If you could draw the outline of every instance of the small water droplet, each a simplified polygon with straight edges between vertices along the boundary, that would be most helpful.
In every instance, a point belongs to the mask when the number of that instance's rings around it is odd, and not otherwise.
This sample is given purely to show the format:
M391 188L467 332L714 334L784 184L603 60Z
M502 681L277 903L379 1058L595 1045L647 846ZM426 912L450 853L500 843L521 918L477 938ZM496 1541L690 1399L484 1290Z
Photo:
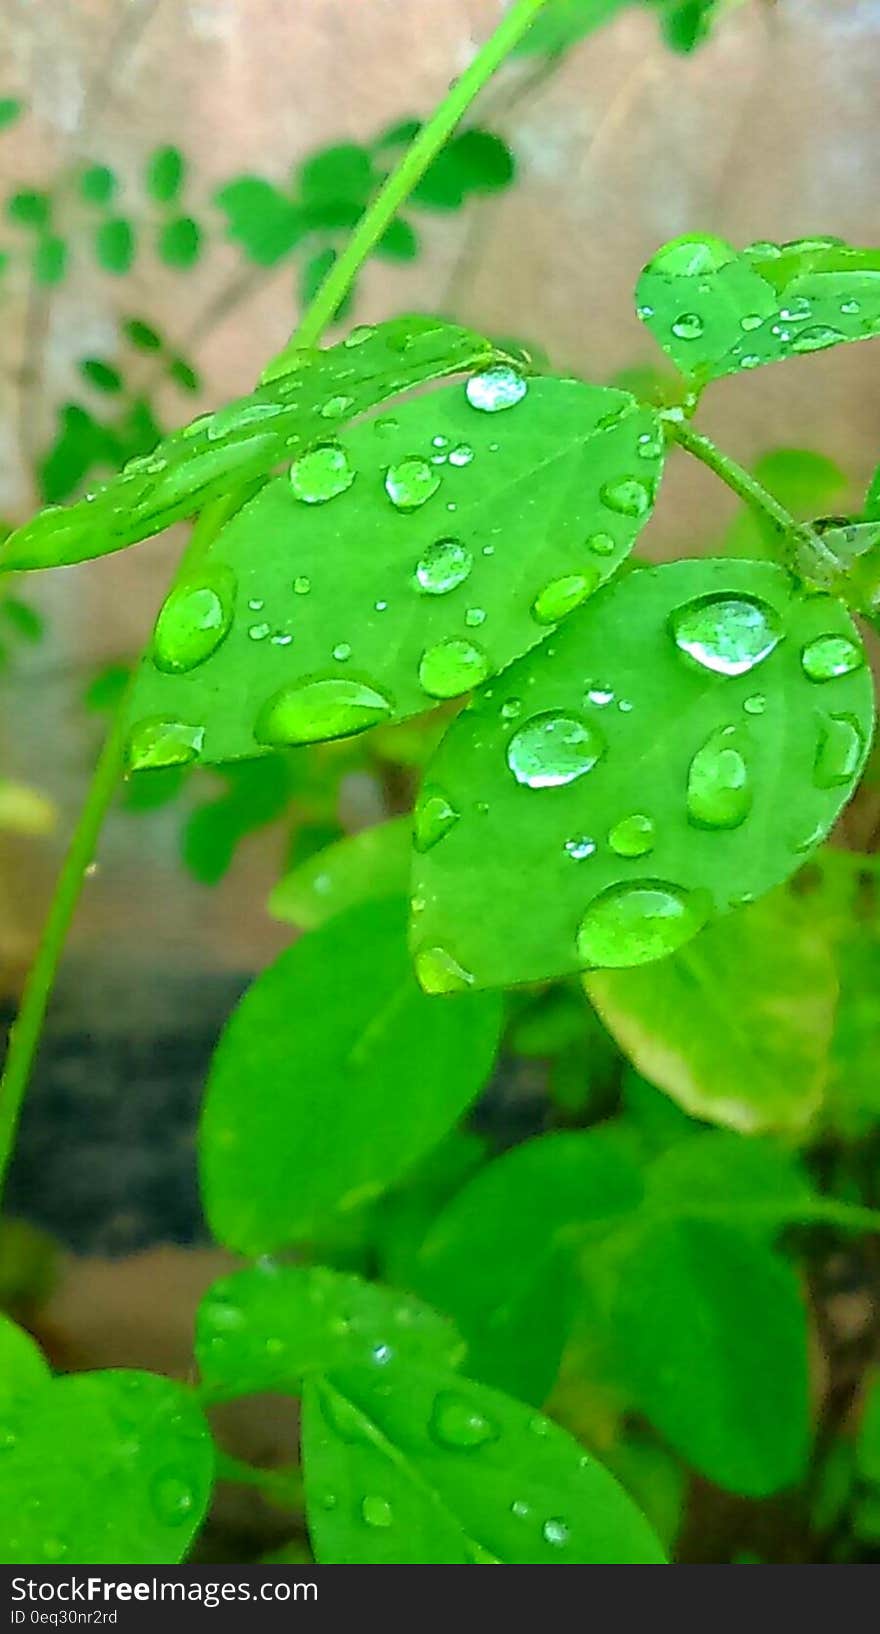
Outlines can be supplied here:
M698 597L676 610L671 619L672 635L679 650L699 666L719 674L737 676L748 672L767 657L779 643L783 633L781 619L770 605L756 597L722 592Z
M367 324L356 325L345 338L343 344L350 349L356 348L373 338L376 332L375 326Z
M324 419L333 420L338 420L344 417L354 405L354 399L350 396L338 394L327 399L320 409L320 414Z
M511 1512L518 1518L526 1518L530 1513L530 1507L524 1500L515 1500L511 1505Z
M515 720L522 713L522 701L518 698L508 698L502 705L500 711L501 718L507 721Z
M233 621L236 585L235 576L230 569L218 565L210 573L182 581L174 586L160 610L153 635L152 658L157 668L166 673L185 673L195 668L213 654L227 636Z
M592 534L586 541L587 548L597 555L605 557L612 555L616 548L615 541L610 534L603 532Z
M447 797L439 788L426 785L420 792L414 811L414 844L417 851L424 853L436 844L458 822L459 814Z
M181 1477L174 1473L165 1472L158 1475L153 1482L151 1493L154 1506L159 1517L166 1525L182 1524L193 1510L194 1496L191 1484Z
M468 403L477 410L493 413L512 408L522 401L527 391L527 381L513 369L507 366L499 365L469 378L465 389Z
M858 314L860 310L860 303L856 300L850 299L840 303L840 311L842 315L849 316L854 316Z
M319 445L300 456L290 468L290 479L292 490L296 498L307 504L324 503L346 491L354 482L355 473L341 444L327 444Z
M424 991L429 994L442 994L466 990L473 984L473 975L462 966L449 951L440 946L425 947L416 953L414 961L417 977Z
M445 594L454 589L469 576L472 566L472 556L470 551L461 541L454 538L442 538L427 547L416 568L416 580L419 588L427 594L438 595Z
M268 637L272 628L268 622L260 622L249 627L248 631L248 635L250 639L256 642L262 641Z
M742 370L750 370L759 366L761 362L760 357L756 354L744 354L739 361L739 368Z
M655 842L655 825L650 817L641 813L635 813L619 820L609 831L608 842L611 848L618 856L628 858L637 858L647 855L653 850Z
M610 688L599 685L591 687L586 694L586 701L597 707L603 708L609 706L614 700L614 692Z
M537 622L543 625L555 623L579 606L597 587L600 581L599 571L594 569L590 573L572 574L552 580L540 591L532 605L532 613Z
M435 1401L430 1422L430 1430L435 1439L442 1445L464 1450L479 1447L497 1438L499 1433L498 1427L468 1400L464 1397L452 1392L440 1392Z
M196 759L204 743L205 729L179 720L155 716L143 719L132 728L127 745L127 763L132 770L163 767L188 764Z
M440 487L441 477L428 461L419 456L409 456L387 469L385 480L385 490L395 507L404 512L414 511L424 504Z
M546 1542L557 1547L564 1547L570 1536L570 1530L565 1521L557 1517L552 1517L545 1521L542 1527L542 1534Z
M257 743L278 747L325 741L357 734L385 719L392 713L392 705L384 695L366 682L342 677L328 677L287 686L272 696L259 712L254 732Z
M743 331L747 333L752 332L760 328L764 320L760 314L746 314L740 320L740 326Z
M378 1529L387 1529L393 1525L393 1512L390 1503L383 1497L376 1495L366 1495L363 1500L361 1506L361 1512L363 1520L368 1526Z
M207 423L207 440L214 441L245 430L251 426L263 423L280 415L285 412L285 405L280 402L245 401L228 404L210 416Z
M350 644L346 642L340 642L333 648L332 655L335 660L339 662L345 662L351 657L352 651Z
M490 665L486 654L466 639L448 639L426 650L419 664L418 675L421 686L430 696L443 699L454 697L480 684L489 673Z
M646 484L634 477L628 477L605 483L600 487L600 498L609 509L632 518L643 518L651 508L652 500L650 491Z
M815 766L815 780L818 787L824 789L844 786L856 777L860 766L864 750L864 741L861 729L855 717L847 715L828 716L822 724Z
M704 321L695 311L682 314L672 322L671 328L673 335L682 340L692 340L699 339L704 331Z
M767 701L765 695L760 693L750 694L744 701L743 706L744 711L749 714L755 716L761 715L765 712Z
M63 1560L69 1554L68 1545L60 1538L53 1536L47 1536L42 1543L42 1556L45 1561L52 1563Z
M477 607L471 607L466 610L464 621L466 626L470 628L478 628L484 624L487 616L484 609Z
M666 956L688 941L705 923L711 908L711 900L707 892L701 890L689 891L658 879L611 885L597 895L587 908L577 932L577 953L584 966L618 968L649 962Z
M812 640L803 648L802 663L804 671L811 681L823 682L844 676L861 668L864 663L864 652L860 645L847 636L829 634Z
M454 467L460 468L469 465L472 461L474 457L474 451L470 445L462 443L458 445L449 452L448 457L448 463Z
M308 577L300 575L293 581L293 588L296 595L305 595L309 593L311 589L311 582Z
M752 791L746 762L731 731L727 728L714 731L690 762L687 787L687 810L690 821L698 827L713 829L732 829L740 826L751 808Z
M814 325L798 333L791 342L791 350L797 353L809 353L830 347L842 341L844 337L840 330L825 325Z
M535 716L515 732L507 746L507 763L518 783L533 789L549 788L568 784L591 770L604 752L605 742L597 727L589 722L557 712L547 712Z
M595 854L597 849L596 842L592 837L583 835L565 841L564 851L574 860L584 860Z

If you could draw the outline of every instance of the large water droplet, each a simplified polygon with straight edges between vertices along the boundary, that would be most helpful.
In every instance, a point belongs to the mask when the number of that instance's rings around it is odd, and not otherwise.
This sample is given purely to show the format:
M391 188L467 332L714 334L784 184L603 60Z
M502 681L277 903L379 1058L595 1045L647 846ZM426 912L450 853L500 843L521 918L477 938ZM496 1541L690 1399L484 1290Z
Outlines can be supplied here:
M645 880L637 882L612 885L598 895L587 908L577 932L577 954L585 967L624 967L649 962L666 956L688 941L705 923L711 908L711 900L707 892L700 890L689 891L661 881Z
M380 1529L387 1529L393 1525L393 1510L387 1499L378 1495L366 1495L363 1500L361 1506L361 1512L364 1522L370 1527Z
M537 622L543 625L555 623L564 617L582 603L596 588L601 580L597 569L589 572L564 576L551 581L539 592L532 606L532 613Z
M635 813L621 819L611 828L608 838L609 847L619 856L629 858L637 858L648 854L653 850L655 842L655 825L650 817L641 813Z
M649 264L648 271L670 277L676 276L699 277L716 271L734 259L734 250L723 240L713 235L684 235L661 247Z
M864 653L861 646L848 637L839 635L825 635L811 641L803 648L802 663L805 674L813 681L822 682L844 676L860 668L864 663Z
M546 712L533 717L511 737L507 750L507 763L518 783L533 789L553 787L569 784L592 769L604 751L606 742L597 727L590 722L557 712Z
M157 668L168 673L187 672L203 662L218 648L227 635L233 620L236 587L234 575L229 567L218 566L209 573L177 584L171 591L158 615L153 638L152 656Z
M142 719L132 729L127 742L127 763L132 770L148 769L188 764L196 759L204 743L205 729L179 720L156 716Z
M418 677L423 688L430 696L442 699L454 697L480 684L488 675L490 668L488 657L479 647L464 639L448 639L426 650L419 664Z
M435 1401L430 1423L431 1433L440 1444L458 1449L475 1448L497 1438L500 1433L497 1426L464 1397L451 1392L440 1392Z
M308 504L323 503L346 491L354 481L355 473L341 444L327 444L319 445L300 456L290 468L290 479L292 490L297 499Z
M472 556L470 551L461 541L454 538L444 538L436 541L427 547L416 568L416 580L419 588L427 594L438 595L445 594L454 589L468 577L472 566Z
M449 951L440 946L422 948L415 956L414 961L417 976L422 989L429 994L443 994L467 990L473 984L473 975L462 966Z
M440 487L441 477L428 461L418 456L409 456L387 469L385 480L385 489L394 506L401 511L413 511L425 503Z
M734 829L744 821L751 807L752 793L747 766L731 728L715 731L692 759L688 773L687 794L687 809L689 818L696 826L714 829Z
M279 747L325 741L360 733L392 714L391 702L374 687L365 682L351 678L334 676L290 685L279 690L260 710L254 730L256 741L262 744Z
M814 325L797 333L791 342L791 351L798 353L808 353L827 348L843 341L844 337L841 331L828 326L820 325Z
M855 717L848 715L828 716L822 724L815 766L815 780L818 787L825 789L843 786L852 781L857 775L864 750L864 740L860 726Z
M673 335L682 340L694 340L700 338L704 331L704 322L698 313L689 312L681 315L672 323L671 328Z
M698 597L676 610L671 619L672 635L679 650L700 666L719 674L737 676L749 672L772 652L783 636L782 623L774 608L757 597L722 592Z
M459 818L459 814L443 792L436 787L426 786L420 792L414 811L414 844L417 851L424 853L432 847L452 828Z
M511 408L520 402L527 393L527 381L511 367L499 365L474 376L467 381L466 390L467 400L473 408L486 412L496 412Z
M650 509L652 501L649 488L639 479L631 477L619 479L602 485L600 489L600 498L609 509L632 518L643 518Z

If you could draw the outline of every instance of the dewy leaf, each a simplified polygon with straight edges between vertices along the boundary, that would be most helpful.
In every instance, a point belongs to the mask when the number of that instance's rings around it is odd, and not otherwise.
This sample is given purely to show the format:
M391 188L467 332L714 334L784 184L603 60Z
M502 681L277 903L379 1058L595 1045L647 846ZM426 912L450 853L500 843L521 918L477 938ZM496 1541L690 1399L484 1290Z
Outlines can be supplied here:
M663 457L656 417L624 393L571 381L526 380L504 364L365 422L339 437L326 420L325 440L294 463L289 475L267 485L217 536L200 559L198 577L175 587L159 618L152 654L145 663L133 705L132 766L177 750L148 736L151 721L185 722L199 760L213 762L346 735L413 714L471 689L538 641L618 567L649 515ZM226 609L206 628L204 608L212 590Z
M640 1409L686 1461L715 1483L752 1498L764 1497L795 1482L803 1475L810 1441L806 1315L796 1272L784 1260L731 1225L704 1221L649 1222L617 1265L618 1283L612 1318L622 1371Z
M355 908L298 942L255 981L228 1023L214 1056L202 1117L200 1155L207 1215L220 1242L247 1253L269 1252L306 1237L343 1213L380 1194L443 1136L477 1094L492 1068L500 1026L500 1005L471 995L441 1007L419 993L406 954L403 905L392 902Z
M0 1416L5 1410L6 1404L21 1396L27 1395L46 1383L50 1377L49 1368L34 1340L5 1314L0 1313ZM3 1430L0 1426L0 1446L3 1446Z
M465 1350L451 1323L411 1296L321 1267L258 1265L223 1279L210 1288L199 1305L195 1350L203 1385L213 1400L263 1392L299 1392L305 1376L339 1367L379 1364L401 1356L413 1362L455 1367Z
M213 1473L213 1449L208 1427L190 1392L173 1381L147 1373L120 1370L68 1376L49 1383L0 1408L0 1536L5 1564L176 1564L183 1558L207 1508Z
M416 816L429 800L462 815L435 835L430 823L416 869L412 942L421 981L432 992L455 984L487 986L548 979L575 970L647 963L673 953L710 921L788 877L827 833L862 771L873 727L873 690L856 632L846 612L829 597L803 594L780 567L767 563L697 560L641 570L605 589L557 631L546 646L512 666L455 721L429 766Z
M563 1234L574 1225L614 1223L639 1205L643 1189L642 1171L617 1132L594 1131L553 1133L521 1145L483 1168L452 1200L436 1220L421 1249L414 1279L418 1292L451 1315L468 1343L468 1371L535 1403L544 1400L554 1382L569 1324L569 1299L565 1276L559 1275L557 1258Z
M290 871L273 889L268 905L271 914L304 930L313 929L343 910L360 903L406 894L412 858L412 821L407 815L349 835L308 858Z
M586 978L586 988L606 1026L641 1073L673 1097L688 1113L748 1133L771 1130L802 1133L820 1108L828 1070L828 1056L834 1022L837 982L831 950L806 901L778 892L705 930L668 958L640 969L602 971Z
M712 236L687 235L662 246L640 276L636 294L638 315L688 379L698 388L715 378L880 333L880 250L854 248L832 238L803 239L783 244L755 243L738 252L726 241Z
M557 1425L515 1400L446 1371L390 1360L384 1365L348 1369L307 1381L303 1399L303 1454L309 1532L318 1561L333 1564L662 1564L663 1553L646 1520L610 1474Z
M491 343L466 330L437 319L403 317L369 330L356 330L343 342L325 350L304 350L295 369L162 440L151 454L130 462L121 474L93 490L93 496L69 507L42 512L9 537L0 554L0 566L9 569L29 569L70 564L112 552L157 533L175 521L193 514L217 495L263 475L281 461L332 435L336 425L426 381L483 365L495 357ZM153 350L162 338L139 320L130 320L126 332L135 345Z

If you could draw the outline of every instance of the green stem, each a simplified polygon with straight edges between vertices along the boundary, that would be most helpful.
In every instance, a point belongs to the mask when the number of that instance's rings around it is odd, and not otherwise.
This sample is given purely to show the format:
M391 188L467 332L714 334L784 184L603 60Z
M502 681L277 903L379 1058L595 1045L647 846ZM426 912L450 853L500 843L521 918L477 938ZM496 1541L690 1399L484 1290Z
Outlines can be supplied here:
M711 439L695 431L683 420L665 417L668 436L710 469L749 506L771 524L787 547L787 564L815 585L831 589L841 580L841 563L816 530L806 523L799 523L752 474L716 446Z
M123 766L127 692L100 755L64 864L10 1040L0 1087L0 1194L55 977L85 877ZM469 106L524 33L547 0L517 0L389 176L310 305L296 334L268 367L264 380L285 372L291 357L302 346L317 344L365 259ZM240 492L222 497L197 520L183 563L201 553L241 500Z
M298 348L315 345L334 316L364 261L479 93L524 34L547 0L517 0L410 146L398 167L387 178L301 319L297 333L264 372L264 381L285 372Z

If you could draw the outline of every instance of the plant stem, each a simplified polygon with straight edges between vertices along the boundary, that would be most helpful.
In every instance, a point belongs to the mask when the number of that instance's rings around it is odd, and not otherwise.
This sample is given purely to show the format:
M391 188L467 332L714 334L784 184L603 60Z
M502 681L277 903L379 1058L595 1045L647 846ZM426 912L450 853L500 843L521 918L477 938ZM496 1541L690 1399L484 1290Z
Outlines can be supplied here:
M769 522L789 547L787 565L794 567L813 584L829 589L839 584L842 574L841 563L816 530L806 523L799 523L752 474L714 444L711 439L693 430L685 421L667 417L665 422L669 436L685 450L708 467L752 509Z
M77 904L123 764L129 694L127 689L100 756L64 863L10 1039L0 1087L0 1195L57 970ZM372 248L476 96L516 44L547 0L517 0L387 179L311 303L296 334L271 363L263 379L285 373L287 361L299 347L316 344ZM241 501L240 492L222 497L198 519L183 561L202 551Z
M262 379L266 380L283 373L298 348L314 345L333 318L358 270L476 97L526 31L547 0L517 0L412 143L400 163L383 184L303 316L295 336L270 364Z

